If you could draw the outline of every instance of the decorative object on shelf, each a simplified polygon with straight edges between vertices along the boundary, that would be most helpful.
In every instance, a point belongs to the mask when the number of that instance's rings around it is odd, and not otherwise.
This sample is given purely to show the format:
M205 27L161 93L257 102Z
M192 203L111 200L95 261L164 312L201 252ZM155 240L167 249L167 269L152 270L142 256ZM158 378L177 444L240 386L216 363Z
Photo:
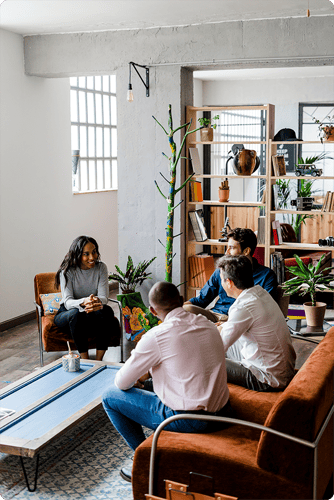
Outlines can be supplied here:
M320 139L320 140L322 144L324 140L326 141L333 142L334 140L334 115L330 116L329 114L323 121L319 120L314 117L312 117L312 119L318 127L318 135Z
M297 242L297 238L295 232L290 224L286 223L281 223L281 230L283 242L290 242L294 243Z
M310 175L314 177L321 176L324 170L316 168L314 164L300 163L296 166L295 171L295 175L298 176L303 176Z
M209 238L207 238L207 234L204 222L204 213L202 209L200 209L193 211L189 211L189 217L192 227L196 241L205 241Z
M257 155L256 150L248 150L244 148L244 145L240 144L236 145L233 145L231 149L228 154L233 153L228 158L226 162L226 175L227 173L228 163L231 159L233 160L232 164L233 170L236 175L240 175L249 176L253 173L259 168L260 164L260 159Z
M213 120L217 120L219 119L219 115L217 115L212 118L203 118L205 117L198 118L198 120L201 126L200 131L201 142L212 142L213 140L213 129L216 129L217 125L216 123L212 123Z
M278 177L281 176L285 176L286 174L286 166L285 162L284 155L280 155L276 154L278 155L273 155L272 158L273 168L274 176Z
M319 239L318 242L319 246L334 246L334 238L333 236L329 236L324 239Z
M161 175L169 185L169 192L167 197L162 192L156 181L154 181L159 192L167 202L167 208L168 212L167 216L166 233L166 246L159 239L159 242L165 247L165 281L172 282L172 261L175 256L173 253L173 240L182 233L174 236L174 210L181 204L183 200L176 205L174 204L176 195L190 180L194 174L191 174L183 183L179 188L175 189L177 165L181 157L181 153L186 140L189 135L200 129L198 128L190 131L190 128L192 121L180 126L173 130L172 108L169 104L169 118L168 122L169 128L169 132L160 124L153 115L153 118L165 133L168 138L169 143L172 153L170 157L163 153L163 156L169 160L169 165L170 181L160 172ZM186 127L186 131L182 139L179 151L177 154L176 144L173 137L175 132L180 130Z
M311 198L315 192L312 188L314 180L309 180L301 179L298 183L299 185L297 191L297 198ZM314 215L310 214L295 214L297 215L292 214L291 218L292 226L295 232L297 239L299 235L301 224L305 224L306 219L314 218Z
M275 135L273 140L276 142L297 141L302 141L302 139L298 139L294 130L289 128L284 128L280 130L279 131L276 135Z
M302 261L299 256L295 254L294 257L298 266L288 267L289 272L295 277L283 283L284 295L288 295L299 294L304 297L308 292L311 298L311 302L307 302L303 304L305 309L306 321L308 326L322 326L326 308L326 303L318 302L316 300L316 293L326 290L334 291L334 286L330 285L333 279L332 275L326 273L331 271L333 267L327 267L322 270L320 270L322 263L325 258L324 254L315 267L310 262L307 267Z
M218 196L219 202L228 202L229 198L229 194L230 192L228 180L227 179L221 182L221 186L219 186L218 192Z
M146 96L149 97L149 67L144 65L137 64L133 62L129 62L129 84L128 88L127 97L128 102L133 102L134 98L132 89L131 72L131 67L133 67L144 85L146 89ZM145 68L146 80L146 82L144 81L137 68L137 67L144 68Z
M138 342L144 333L154 326L160 323L157 317L151 314L149 310L145 305L142 299L140 292L135 291L137 286L141 285L147 279L152 279L146 270L151 263L157 258L155 257L148 261L141 262L135 267L132 259L129 255L125 273L116 265L115 266L117 273L111 273L108 280L114 280L119 283L122 293L117 295L117 299L122 305L122 312L124 325L126 333L126 339Z
M229 217L226 217L224 224L224 226L220 232L221 232L221 237L217 240L220 242L227 242L228 240L227 235L230 230L231 232L231 228L229 224Z
M199 152L197 148L190 147L189 150L190 159L189 164L189 172L190 174L195 173L193 174L197 175L202 173L201 160L200 162Z
M298 197L294 200L291 200L290 204L292 205L290 206L295 206L298 212L299 211L308 210L312 210L314 201L314 198L312 197Z

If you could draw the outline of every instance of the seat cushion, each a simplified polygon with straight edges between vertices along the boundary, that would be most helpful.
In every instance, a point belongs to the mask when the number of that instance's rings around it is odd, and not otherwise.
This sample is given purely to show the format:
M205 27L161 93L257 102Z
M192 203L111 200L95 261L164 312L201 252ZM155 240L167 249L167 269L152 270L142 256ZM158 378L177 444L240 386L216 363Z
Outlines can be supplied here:
M230 394L230 401L236 417L243 420L249 421L263 425L272 407L282 393L282 391L274 392L259 392L247 389L243 387L229 383L228 385Z
M170 479L182 483L188 484L190 471L214 477L214 489L228 495L244 499L300 499L311 498L309 485L301 486L293 482L277 476L260 468L256 462L256 455L259 437L259 431L239 425L233 425L221 431L207 434L186 434L163 431L159 437L156 461L155 494L164 498L164 479ZM149 465L152 436L137 448L134 458L133 471L133 494L135 500L144 500L148 489Z

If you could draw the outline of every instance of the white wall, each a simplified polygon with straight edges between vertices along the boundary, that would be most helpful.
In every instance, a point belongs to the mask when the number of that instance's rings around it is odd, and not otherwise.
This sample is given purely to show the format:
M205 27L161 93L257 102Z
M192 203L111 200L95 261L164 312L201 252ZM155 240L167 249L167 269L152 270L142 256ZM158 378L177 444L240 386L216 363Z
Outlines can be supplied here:
M112 270L118 258L117 191L72 196L71 184L70 104L69 99L69 79L48 79L26 76L24 72L23 37L0 29L0 241L0 296L0 322L22 315L34 309L33 277L36 273L56 270L74 238L80 234L89 234L97 239L103 259Z

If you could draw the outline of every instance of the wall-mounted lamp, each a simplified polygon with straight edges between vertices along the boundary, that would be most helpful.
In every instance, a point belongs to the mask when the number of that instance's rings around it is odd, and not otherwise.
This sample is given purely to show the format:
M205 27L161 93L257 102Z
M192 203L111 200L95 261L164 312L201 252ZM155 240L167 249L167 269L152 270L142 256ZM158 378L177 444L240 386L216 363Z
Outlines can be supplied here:
M127 99L130 103L134 100L133 91L132 93L131 72L131 68L133 65L133 67L137 73L144 85L146 89L146 96L149 97L149 67L142 65L137 64L133 62L129 62L129 85L127 95ZM140 74L137 68L138 67L145 68L146 74L146 83Z

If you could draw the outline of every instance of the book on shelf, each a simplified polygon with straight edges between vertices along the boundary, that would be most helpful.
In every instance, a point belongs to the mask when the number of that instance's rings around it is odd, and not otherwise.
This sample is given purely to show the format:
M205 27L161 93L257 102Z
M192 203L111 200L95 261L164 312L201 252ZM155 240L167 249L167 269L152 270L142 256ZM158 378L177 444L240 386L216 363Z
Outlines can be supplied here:
M283 257L281 252L279 252L275 251L275 252L271 254L270 265L271 268L275 273L277 277L277 281L279 285L283 284L285 280L285 265Z
M286 166L285 162L284 155L279 155L277 154L272 156L273 172L276 177L282 176L286 175Z
M198 149L190 147L189 150L190 159L189 164L189 174L194 174L192 173L199 175L202 171L200 158Z
M281 228L280 223L278 220L274 220L273 222L272 220L272 228L273 232L274 242L275 245L279 245L283 243Z
M277 184L273 184L272 187L272 209L274 210L278 210L280 209L279 194L279 187Z
M196 241L204 241L208 239L206 230L204 222L204 213L202 209L197 209L199 210L191 211L189 213L189 217L192 227Z
M260 244L265 244L265 220L266 220L265 216L262 216L258 217L258 224L257 239L257 243Z
M197 288L202 288L210 278L214 271L215 271L214 260L213 256L205 253L190 256L189 259L190 282L190 286Z
M334 193L330 191L327 191L325 196L323 205L321 211L324 212L330 212L334 210Z
M200 181L192 180L190 182L190 193L191 201L196 202L201 202L203 201L202 186Z

